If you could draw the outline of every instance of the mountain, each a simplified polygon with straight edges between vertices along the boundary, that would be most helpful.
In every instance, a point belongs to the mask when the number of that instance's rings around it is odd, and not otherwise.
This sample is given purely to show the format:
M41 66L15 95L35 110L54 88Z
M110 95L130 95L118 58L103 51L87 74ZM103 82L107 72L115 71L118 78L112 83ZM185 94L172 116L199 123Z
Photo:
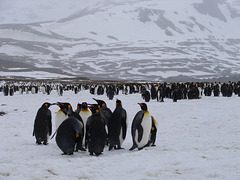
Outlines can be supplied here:
M72 0L68 1L58 0L35 1L27 0L2 0L0 4L0 64L1 78L35 78L42 79L47 78L62 79L66 78L75 79L107 80L150 81L168 81L209 80L239 80L240 38L238 27L240 27L240 4L238 0L118 0L102 0L80 1Z

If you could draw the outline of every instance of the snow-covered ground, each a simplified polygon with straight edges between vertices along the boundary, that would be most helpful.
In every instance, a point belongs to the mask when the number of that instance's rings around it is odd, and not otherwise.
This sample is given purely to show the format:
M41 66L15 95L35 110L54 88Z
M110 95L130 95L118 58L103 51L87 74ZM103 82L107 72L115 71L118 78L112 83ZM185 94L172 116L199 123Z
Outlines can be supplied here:
M90 103L94 103L93 97L105 100L109 108L114 110L115 106L115 99L111 101L107 99L106 95L99 96L90 94L89 91L83 90L75 95L72 91L64 92L63 96L58 96L56 91L52 91L51 95L35 94L25 94L21 95L17 93L13 97L0 95L0 111L7 113L0 117L0 135L1 139L0 148L0 179L30 179L55 179L59 180L74 179L115 179L185 179L204 180L208 179L227 180L238 180L240 177L240 146L239 142L240 136L240 131L239 98L235 95L232 97L203 97L197 100L181 100L176 103L169 99L165 99L164 103L153 101L147 103L150 113L158 120L158 129L156 147L149 147L140 151L136 150L130 152L129 149L132 144L130 129L131 123L134 116L140 109L138 103L143 101L140 94L125 95L121 94L115 97L122 100L123 106L127 111L129 124L126 140L123 144L124 150L114 150L110 151L106 148L101 156L90 156L88 152L77 152L70 156L64 156L56 144L55 139L50 140L47 146L35 144L35 139L32 135L34 119L38 109L44 102L54 102L59 101L70 102L75 109L77 104L76 103L86 101ZM56 105L49 108L52 111L53 131L55 131L55 115L58 108Z

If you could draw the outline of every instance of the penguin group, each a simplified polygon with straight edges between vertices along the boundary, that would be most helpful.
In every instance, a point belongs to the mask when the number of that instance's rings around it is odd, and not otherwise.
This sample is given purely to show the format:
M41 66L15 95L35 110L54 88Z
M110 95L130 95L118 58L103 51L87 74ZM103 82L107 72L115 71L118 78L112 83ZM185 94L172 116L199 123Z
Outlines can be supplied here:
M12 96L19 92L19 94L31 94L29 93L36 94L41 93L49 95L55 90L59 96L63 96L65 91L73 91L76 95L82 90L88 90L90 94L97 95L101 95L106 94L110 101L114 98L114 96L120 93L127 95L135 93L139 93L145 102L155 101L163 102L166 98L170 99L174 102L184 99L201 99L202 95L208 96L212 96L217 97L221 95L224 97L230 97L234 95L234 94L240 97L240 81L236 82L196 82L185 82L169 83L165 82L157 83L124 83L120 82L112 83L86 82L78 83L70 84L72 83L54 82L20 82L22 83L9 81L4 84L0 85L0 92L3 92L4 96Z
M33 134L36 139L36 144L40 145L41 144L47 145L52 132L52 116L49 107L53 105L57 105L60 108L56 114L55 121L56 131L52 137L56 136L55 140L57 145L64 155L72 155L79 150L84 151L88 151L90 155L100 156L103 152L106 146L110 152L113 149L123 149L122 145L125 139L126 139L128 123L127 118L127 111L123 108L121 100L116 99L116 106L113 112L108 108L106 102L102 100L93 98L96 103L90 104L86 102L78 103L75 112L70 103L64 102L49 103L45 102L39 109L36 115L34 123ZM133 145L130 149L131 151L136 148L140 150L147 146L155 146L155 142L157 133L157 124L155 118L151 116L145 103L139 103L141 109L135 116L132 122L131 131Z

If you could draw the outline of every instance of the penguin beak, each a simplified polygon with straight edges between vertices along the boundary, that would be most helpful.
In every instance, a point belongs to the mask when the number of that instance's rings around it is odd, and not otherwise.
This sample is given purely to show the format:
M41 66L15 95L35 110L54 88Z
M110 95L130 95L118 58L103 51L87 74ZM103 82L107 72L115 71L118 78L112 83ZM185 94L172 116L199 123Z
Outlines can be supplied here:
M91 99L95 100L98 104L98 100L94 98Z
M63 103L58 102L54 104L57 105L59 106L64 104L61 104Z

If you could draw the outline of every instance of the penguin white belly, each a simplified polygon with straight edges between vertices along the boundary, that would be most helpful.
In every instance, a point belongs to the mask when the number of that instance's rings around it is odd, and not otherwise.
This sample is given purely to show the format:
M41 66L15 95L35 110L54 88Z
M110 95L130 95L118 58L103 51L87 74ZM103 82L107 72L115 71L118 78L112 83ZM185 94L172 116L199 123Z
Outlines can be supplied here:
M123 139L123 129L121 126L119 138L120 143L120 147L125 139ZM126 113L126 129L128 127L128 123L127 112ZM126 137L125 136L125 138L126 138Z
M59 110L56 115L55 120L55 124L56 130L61 124L68 116L64 114L61 110Z
M141 148L145 146L148 142L151 129L152 124L151 117L150 113L148 111L146 112L145 113L142 120L141 125L143 129L143 133L142 138L140 141L141 142L138 142L138 138L139 134L137 130L136 134L135 139L136 144L137 142L138 148Z
M79 114L83 121L84 124L84 128L85 127L88 117L92 115L92 112L88 110L82 110L82 112L81 110Z
M81 110L79 114L83 121L84 125L84 136L82 142L83 145L85 145L86 130L86 124L88 117L90 117L92 114L92 112L88 110L82 110L82 112Z

